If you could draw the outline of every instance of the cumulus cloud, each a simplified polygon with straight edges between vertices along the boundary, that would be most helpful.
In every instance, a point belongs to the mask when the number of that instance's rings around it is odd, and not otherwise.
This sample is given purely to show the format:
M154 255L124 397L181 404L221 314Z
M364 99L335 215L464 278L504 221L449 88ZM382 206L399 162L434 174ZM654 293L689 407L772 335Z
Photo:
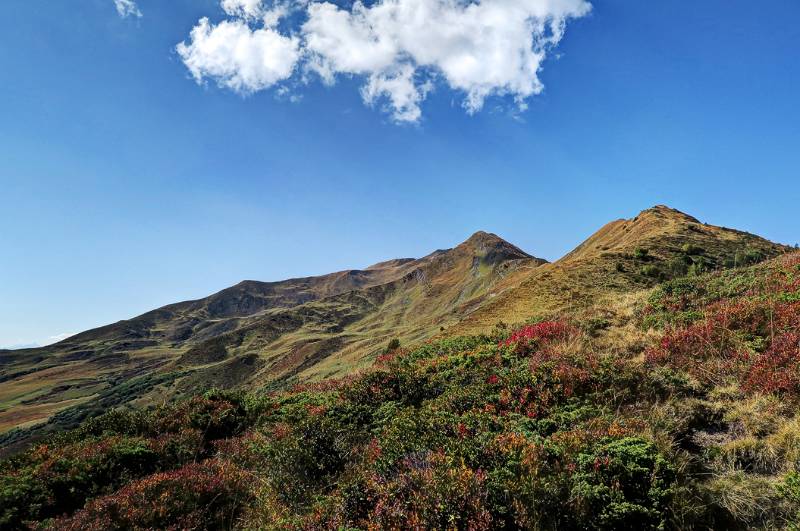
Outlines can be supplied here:
M120 17L125 18L130 16L135 17L142 17L142 14L134 0L114 0L115 6L118 13Z
M226 13L231 16L236 16L249 19L255 19L259 17L264 10L264 7L261 0L221 0L221 6Z
M568 20L586 15L592 9L587 0L379 0L370 6L357 1L347 9L326 1L305 0L292 6L253 0L221 0L222 8L230 18L214 26L204 17L192 31L189 42L177 45L179 54L198 83L208 78L239 92L255 92L290 78L295 71L317 74L325 83L333 84L340 75L363 77L362 98L371 105L381 102L397 122L416 122L421 118L421 103L435 85L442 84L462 94L464 107L470 114L479 111L489 96L510 96L522 110L528 98L543 91L539 73L548 54L561 40ZM279 30L280 21L298 20L299 24ZM294 9L299 16L286 17Z
M241 93L249 93L264 89L290 77L300 56L300 43L297 37L283 35L271 27L265 26L254 29L243 19L227 20L213 26L207 18L203 18L191 31L189 43L180 43L177 47L177 52L195 79L200 83L206 78L215 79L220 85Z

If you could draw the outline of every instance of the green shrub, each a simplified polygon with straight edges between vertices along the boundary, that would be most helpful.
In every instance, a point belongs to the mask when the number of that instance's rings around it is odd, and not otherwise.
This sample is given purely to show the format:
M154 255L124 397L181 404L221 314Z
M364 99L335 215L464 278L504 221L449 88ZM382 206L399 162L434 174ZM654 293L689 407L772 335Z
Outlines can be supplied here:
M690 243L685 243L681 248L682 253L686 255L700 255L704 254L705 250L701 247Z
M640 267L640 273L644 276L652 278L661 278L663 275L662 271L655 265L650 264Z
M788 526L791 530L796 530L800 529L800 473L793 472L787 475L782 485L779 486L779 491L791 508L789 517Z
M599 529L661 529L667 526L668 510L674 491L676 476L674 468L658 451L653 443L636 437L606 441L589 451L579 454L577 460L578 470L572 478L571 499L580 527Z

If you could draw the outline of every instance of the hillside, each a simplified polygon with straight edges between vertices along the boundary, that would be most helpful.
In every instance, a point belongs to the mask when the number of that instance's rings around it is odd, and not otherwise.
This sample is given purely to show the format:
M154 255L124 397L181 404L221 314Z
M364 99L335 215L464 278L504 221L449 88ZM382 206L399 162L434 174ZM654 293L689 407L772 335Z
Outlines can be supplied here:
M16 427L29 430L6 435L6 443L19 443L47 431L67 428L114 405L144 404L212 387L256 386L270 383L279 386L298 380L318 379L369 365L393 337L404 343L426 339L476 304L505 277L517 270L537 267L545 261L530 256L495 235L479 232L455 248L437 251L420 259L396 259L358 270L270 283L246 281L200 300L172 304L131 319L82 333L47 348L0 352L0 432ZM46 427L40 423L52 419Z
M40 526L51 529L193 528L198 529L598 529L797 529L800 517L800 253L790 253L753 265L703 273L696 270L618 299L615 306L630 319L611 349L605 337L618 328L614 322L601 329L566 310L559 319L534 322L514 329L495 328L492 334L439 340L383 354L370 369L347 377L273 392L211 392L147 410L112 411L0 464L0 527Z
M628 301L646 289L671 278L751 264L787 251L786 247L740 231L709 225L674 209L658 205L629 220L612 221L564 257L551 264L531 256L493 234L480 231L455 248L436 251L420 259L395 259L361 269L271 283L246 281L203 299L173 304L129 320L81 333L49 348L0 353L0 447L12 452L47 433L73 427L83 420L120 405L143 406L213 388L283 389L297 382L317 381L345 375L370 366L392 338L412 346L430 338L489 333L496 327L567 315L592 323L607 347L619 348L632 324Z
M659 205L643 211L633 219L622 219L610 222L561 259L540 268L524 270L506 280L503 292L468 316L447 332L452 335L488 332L497 322L518 323L533 318L561 313L585 311L600 314L615 306L620 295L651 287L659 282L691 273L717 270L751 264L787 251L788 247L776 244L754 235L736 230L706 224L680 211Z

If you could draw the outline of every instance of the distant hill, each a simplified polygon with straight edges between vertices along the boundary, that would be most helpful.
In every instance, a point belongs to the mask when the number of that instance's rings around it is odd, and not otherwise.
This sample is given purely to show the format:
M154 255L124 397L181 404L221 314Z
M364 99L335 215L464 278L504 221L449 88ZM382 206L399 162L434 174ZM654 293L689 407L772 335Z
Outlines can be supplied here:
M428 339L478 305L508 276L523 269L534 269L546 261L531 256L492 233L478 232L455 248L436 251L420 259L394 259L359 270L349 270L326 275L275 282L245 281L202 299L172 304L130 319L77 334L60 343L43 348L0 352L0 431L16 427L29 429L52 417L51 429L70 425L115 405L150 403L204 388L265 385L286 385L290 382L338 375L370 364L394 337L404 344Z

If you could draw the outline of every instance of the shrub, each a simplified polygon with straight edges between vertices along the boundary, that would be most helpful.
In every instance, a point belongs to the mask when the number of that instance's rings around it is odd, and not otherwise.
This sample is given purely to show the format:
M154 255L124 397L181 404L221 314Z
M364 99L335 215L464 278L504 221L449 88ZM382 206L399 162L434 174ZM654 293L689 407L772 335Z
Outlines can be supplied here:
M788 524L790 529L795 530L800 529L800 473L794 472L787 475L782 485L779 486L779 491L791 507Z
M232 528L242 510L252 499L250 476L231 463L215 459L199 463L193 463L174 471L159 473L134 482L113 494L93 500L83 509L71 517L61 518L52 523L51 529L67 530L156 529L227 529Z
M687 256L675 256L667 263L667 268L672 277L678 277L686 275L692 262L691 258Z
M696 276L704 273L708 271L710 267L709 263L706 259L701 256L694 259L692 264L688 267L688 274L692 276Z
M638 260L647 260L649 257L649 250L645 248L637 247L634 251L634 257Z
M514 331L509 338L500 342L499 347L513 347L517 353L524 353L529 352L538 346L550 342L558 340L565 340L576 334L577 330L567 323L559 321L545 321L539 323L528 325Z
M356 491L351 491L343 506L353 509L362 506L342 519L362 529L462 529L476 531L490 529L491 517L487 503L486 474L480 471L474 471L440 452L431 452L408 456L400 462L396 471L390 475L370 474ZM360 502L351 499L355 496L361 498ZM358 512L363 512L364 516L359 518Z
M788 332L775 338L767 351L760 356L750 370L745 383L745 388L750 391L758 391L770 393L788 393L796 395L800 392L800 333Z
M703 248L691 243L685 243L681 248L682 253L686 255L701 255L705 252Z
M663 277L663 273L659 267L652 264L641 266L640 270L640 274L643 276L657 279Z
M90 438L85 441L61 446L41 445L12 463L16 466L14 473L0 475L0 527L14 527L26 520L37 520L72 512L83 505L87 499L110 492L132 479L183 463L193 458L200 449L202 438L198 432L187 430L174 434L166 434L153 440L136 437L114 436L103 438Z
M581 527L600 529L660 529L667 526L668 510L674 491L676 476L673 466L662 456L651 442L635 437L628 437L622 439L608 440L589 451L579 454L577 458L577 470L572 479L573 485L571 491L572 504Z

